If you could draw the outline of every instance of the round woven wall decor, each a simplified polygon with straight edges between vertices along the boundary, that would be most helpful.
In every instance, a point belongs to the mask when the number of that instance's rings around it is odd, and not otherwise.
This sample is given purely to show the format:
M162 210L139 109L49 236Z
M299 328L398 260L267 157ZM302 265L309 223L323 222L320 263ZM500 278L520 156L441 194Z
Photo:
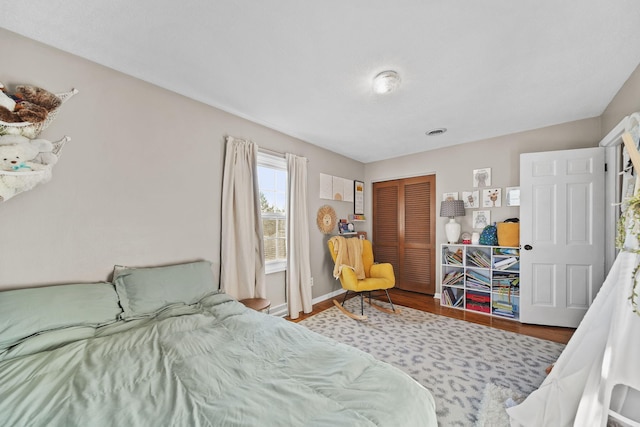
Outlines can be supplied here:
M331 206L327 205L324 205L318 209L317 218L317 225L319 229L322 233L327 234L331 233L335 227L337 222L337 218L335 210Z

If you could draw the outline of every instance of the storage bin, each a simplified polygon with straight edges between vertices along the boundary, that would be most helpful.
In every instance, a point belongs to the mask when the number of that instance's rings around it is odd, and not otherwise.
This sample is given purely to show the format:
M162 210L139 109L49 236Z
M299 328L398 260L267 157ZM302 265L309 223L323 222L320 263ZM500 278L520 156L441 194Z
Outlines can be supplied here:
M498 242L499 246L518 247L520 243L519 242L519 223L511 222L503 222L497 224Z

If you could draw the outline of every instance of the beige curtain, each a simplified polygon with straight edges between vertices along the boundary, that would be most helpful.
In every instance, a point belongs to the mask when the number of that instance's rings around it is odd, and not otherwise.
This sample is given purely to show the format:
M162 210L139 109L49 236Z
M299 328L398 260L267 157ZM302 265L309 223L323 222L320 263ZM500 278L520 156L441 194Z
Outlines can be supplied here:
M310 264L308 211L307 204L307 159L288 153L286 154L288 173L287 252L287 262L286 283L287 299L289 315L293 319L299 318L299 312L310 313L312 309L311 274Z
M223 181L222 202L221 262L221 288L228 294L238 299L266 297L264 251L262 223L259 199L259 190L257 170L257 158L258 146L252 142L227 136Z

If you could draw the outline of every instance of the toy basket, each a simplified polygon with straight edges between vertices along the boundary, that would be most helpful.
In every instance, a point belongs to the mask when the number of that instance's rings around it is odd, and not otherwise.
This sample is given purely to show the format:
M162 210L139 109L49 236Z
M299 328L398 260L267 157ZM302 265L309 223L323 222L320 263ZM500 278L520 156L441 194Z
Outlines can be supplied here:
M0 201L6 201L18 194L32 189L38 185L49 181L52 176L52 170L54 163L43 164L44 168L42 170L30 171L8 171L0 170ZM64 144L71 139L66 136L60 140L52 143L54 147L52 151L57 161Z
M36 138L55 118L62 104L78 92L77 88L64 93L55 94L60 99L61 103L57 108L49 112L45 120L38 123L22 122L12 123L0 121L0 135L21 135L31 139Z

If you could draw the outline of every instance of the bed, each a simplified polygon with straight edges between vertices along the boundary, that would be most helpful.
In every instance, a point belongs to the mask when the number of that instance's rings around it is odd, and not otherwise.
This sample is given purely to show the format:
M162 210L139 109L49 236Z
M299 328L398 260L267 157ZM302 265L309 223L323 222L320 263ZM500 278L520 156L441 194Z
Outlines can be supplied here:
M434 401L430 393L405 373L356 349L336 342L283 319L250 310L219 290L209 261L198 261L164 267L142 268L116 267L113 282L69 284L0 292L0 425L27 426L310 426L336 425L363 426L437 426Z

